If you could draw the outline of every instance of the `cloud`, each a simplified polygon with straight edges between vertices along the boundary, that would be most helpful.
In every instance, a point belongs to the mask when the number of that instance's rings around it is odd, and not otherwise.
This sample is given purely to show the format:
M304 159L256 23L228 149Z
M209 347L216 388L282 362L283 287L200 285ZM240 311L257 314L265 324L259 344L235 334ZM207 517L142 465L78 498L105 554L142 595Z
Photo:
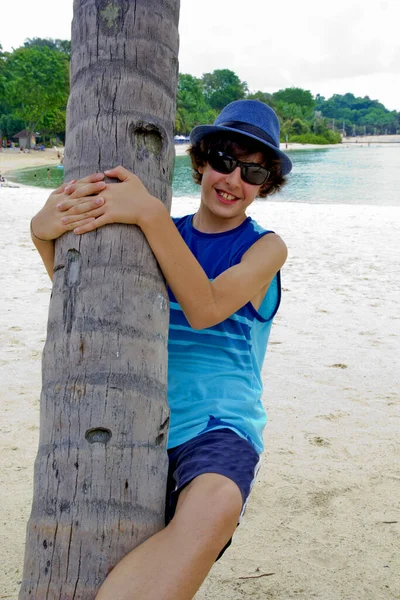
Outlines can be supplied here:
M180 36L181 42L180 59L180 71L198 76L220 68L231 69L254 90L274 91L293 85L313 90L326 86L336 92L342 84L348 86L347 91L352 91L352 81L362 89L369 84L372 94L385 100L372 91L381 89L395 106L400 109L399 93L394 91L399 90L400 54L398 25L400 21L400 0L380 0L369 4L362 0L337 0L327 3L316 0L306 0L283 3L272 3L265 0L252 0L248 7L242 0L229 0L229 3L216 0L202 0L195 11L193 0L181 0ZM10 22L18 22L18 29L3 28L1 38L4 49L20 46L26 37L50 37L69 38L73 1L67 0L57 3L57 19L54 19L54 0L1 0ZM386 85L378 88L384 80Z

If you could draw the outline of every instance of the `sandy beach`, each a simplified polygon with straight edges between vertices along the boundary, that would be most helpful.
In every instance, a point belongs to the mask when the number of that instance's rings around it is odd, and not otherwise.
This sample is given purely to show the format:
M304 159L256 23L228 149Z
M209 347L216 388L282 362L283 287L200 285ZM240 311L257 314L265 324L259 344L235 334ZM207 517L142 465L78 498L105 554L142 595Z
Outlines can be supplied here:
M256 201L249 213L264 226L279 232L289 246L289 258L282 272L283 302L274 324L264 370L264 401L269 414L262 467L244 518L236 534L232 546L214 567L195 600L290 600L400 600L400 510L399 431L400 427L399 368L400 332L398 258L400 231L400 208L390 207L283 203ZM45 338L51 284L29 237L29 220L49 196L46 190L22 187L15 189L0 188L0 259L1 263L0 336L1 414L0 429L1 469L0 598L17 599L22 570L25 529L31 506L33 466L38 440L41 355ZM179 215L196 210L197 200L182 198L173 200L172 214ZM0 172L31 165L32 155L18 155L18 166L7 164L5 152L0 154ZM51 164L51 151L32 156L43 164Z
M60 165L60 159L57 155L58 150L50 149L46 149L43 151L32 151L23 153L17 148L0 151L0 174L4 175L9 172L17 169L21 169L31 167L38 167L56 165ZM63 149L61 147L59 150L62 155Z

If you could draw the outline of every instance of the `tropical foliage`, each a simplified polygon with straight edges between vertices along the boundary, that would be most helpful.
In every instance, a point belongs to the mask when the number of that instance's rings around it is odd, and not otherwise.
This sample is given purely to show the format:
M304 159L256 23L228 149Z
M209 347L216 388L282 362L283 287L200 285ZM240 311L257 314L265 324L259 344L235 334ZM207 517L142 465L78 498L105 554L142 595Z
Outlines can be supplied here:
M248 85L229 69L217 69L198 78L190 74L180 74L177 93L176 134L187 135L195 125L213 122L219 111L229 102L245 98L259 100L274 108L281 122L281 141L324 144L341 142L342 135L393 134L400 130L400 113L388 110L379 102L368 97L358 98L350 93L343 95L336 94L327 100L318 94L315 98L310 91L294 87L279 90L273 93L258 91L249 91ZM65 112L69 89L69 65L71 46L70 41L34 38L26 40L24 46L9 53L3 52L0 45L0 130L4 136L9 138L20 130L38 131L49 138L58 135L62 137L65 131Z
M400 113L388 110L379 102L368 97L356 98L353 94L335 95L328 100L320 96L313 97L310 91L295 87L283 89L271 94L261 91L249 92L246 82L241 82L233 72L226 69L206 74L199 78L183 74L179 75L179 82L177 103L178 115L176 126L177 133L187 134L193 126L212 121L222 106L232 101L244 98L260 100L273 108L279 117L281 128L281 141L320 144L329 144L341 142L342 136L372 134L395 134L400 128ZM192 88L196 87L196 101L186 102Z
M23 47L17 49L10 53L0 53L0 128L3 136L10 137L23 128L31 134L39 131L43 136L46 132L49 136L65 132L65 119L66 107L69 91L69 54L64 45L59 48L55 42L44 44L33 40L25 43Z
M395 134L400 128L400 113L396 111L389 111L381 103L376 100L372 100L367 96L363 98L357 97L350 93L343 95L334 95L328 100L321 96L316 96L316 110L321 112L321 115L327 119L335 121L337 127L346 131L347 135L358 134Z

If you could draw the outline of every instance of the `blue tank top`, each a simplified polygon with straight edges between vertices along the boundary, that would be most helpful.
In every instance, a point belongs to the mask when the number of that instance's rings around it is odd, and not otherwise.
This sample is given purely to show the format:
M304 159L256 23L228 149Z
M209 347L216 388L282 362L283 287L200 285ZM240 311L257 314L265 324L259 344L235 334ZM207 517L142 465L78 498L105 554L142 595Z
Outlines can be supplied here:
M168 355L168 399L170 410L170 423L168 447L173 448L201 434L213 429L228 428L249 441L259 453L263 450L263 432L267 418L261 399L262 389L261 372L273 318L278 310L281 295L280 276L279 271L271 283L258 311L250 302L219 324L198 331L191 328L180 306L169 288L170 312ZM193 214L173 220L186 243L203 268L211 281L230 267L239 263L243 255L258 239L271 232L263 229L249 217L238 227L229 231L214 234L202 233L192 226Z

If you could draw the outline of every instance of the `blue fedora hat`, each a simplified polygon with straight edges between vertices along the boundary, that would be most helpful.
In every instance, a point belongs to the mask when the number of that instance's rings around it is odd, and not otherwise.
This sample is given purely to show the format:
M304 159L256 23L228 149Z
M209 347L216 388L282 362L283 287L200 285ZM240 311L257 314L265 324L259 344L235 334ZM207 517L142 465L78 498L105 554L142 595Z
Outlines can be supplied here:
M280 150L280 127L278 118L275 112L267 105L257 100L238 100L227 105L221 112L212 125L203 125L195 127L190 134L190 140L192 144L196 143L209 133L214 133L220 131L231 131L254 139L271 149L281 161L281 175L287 175L292 170L292 163L288 156Z

